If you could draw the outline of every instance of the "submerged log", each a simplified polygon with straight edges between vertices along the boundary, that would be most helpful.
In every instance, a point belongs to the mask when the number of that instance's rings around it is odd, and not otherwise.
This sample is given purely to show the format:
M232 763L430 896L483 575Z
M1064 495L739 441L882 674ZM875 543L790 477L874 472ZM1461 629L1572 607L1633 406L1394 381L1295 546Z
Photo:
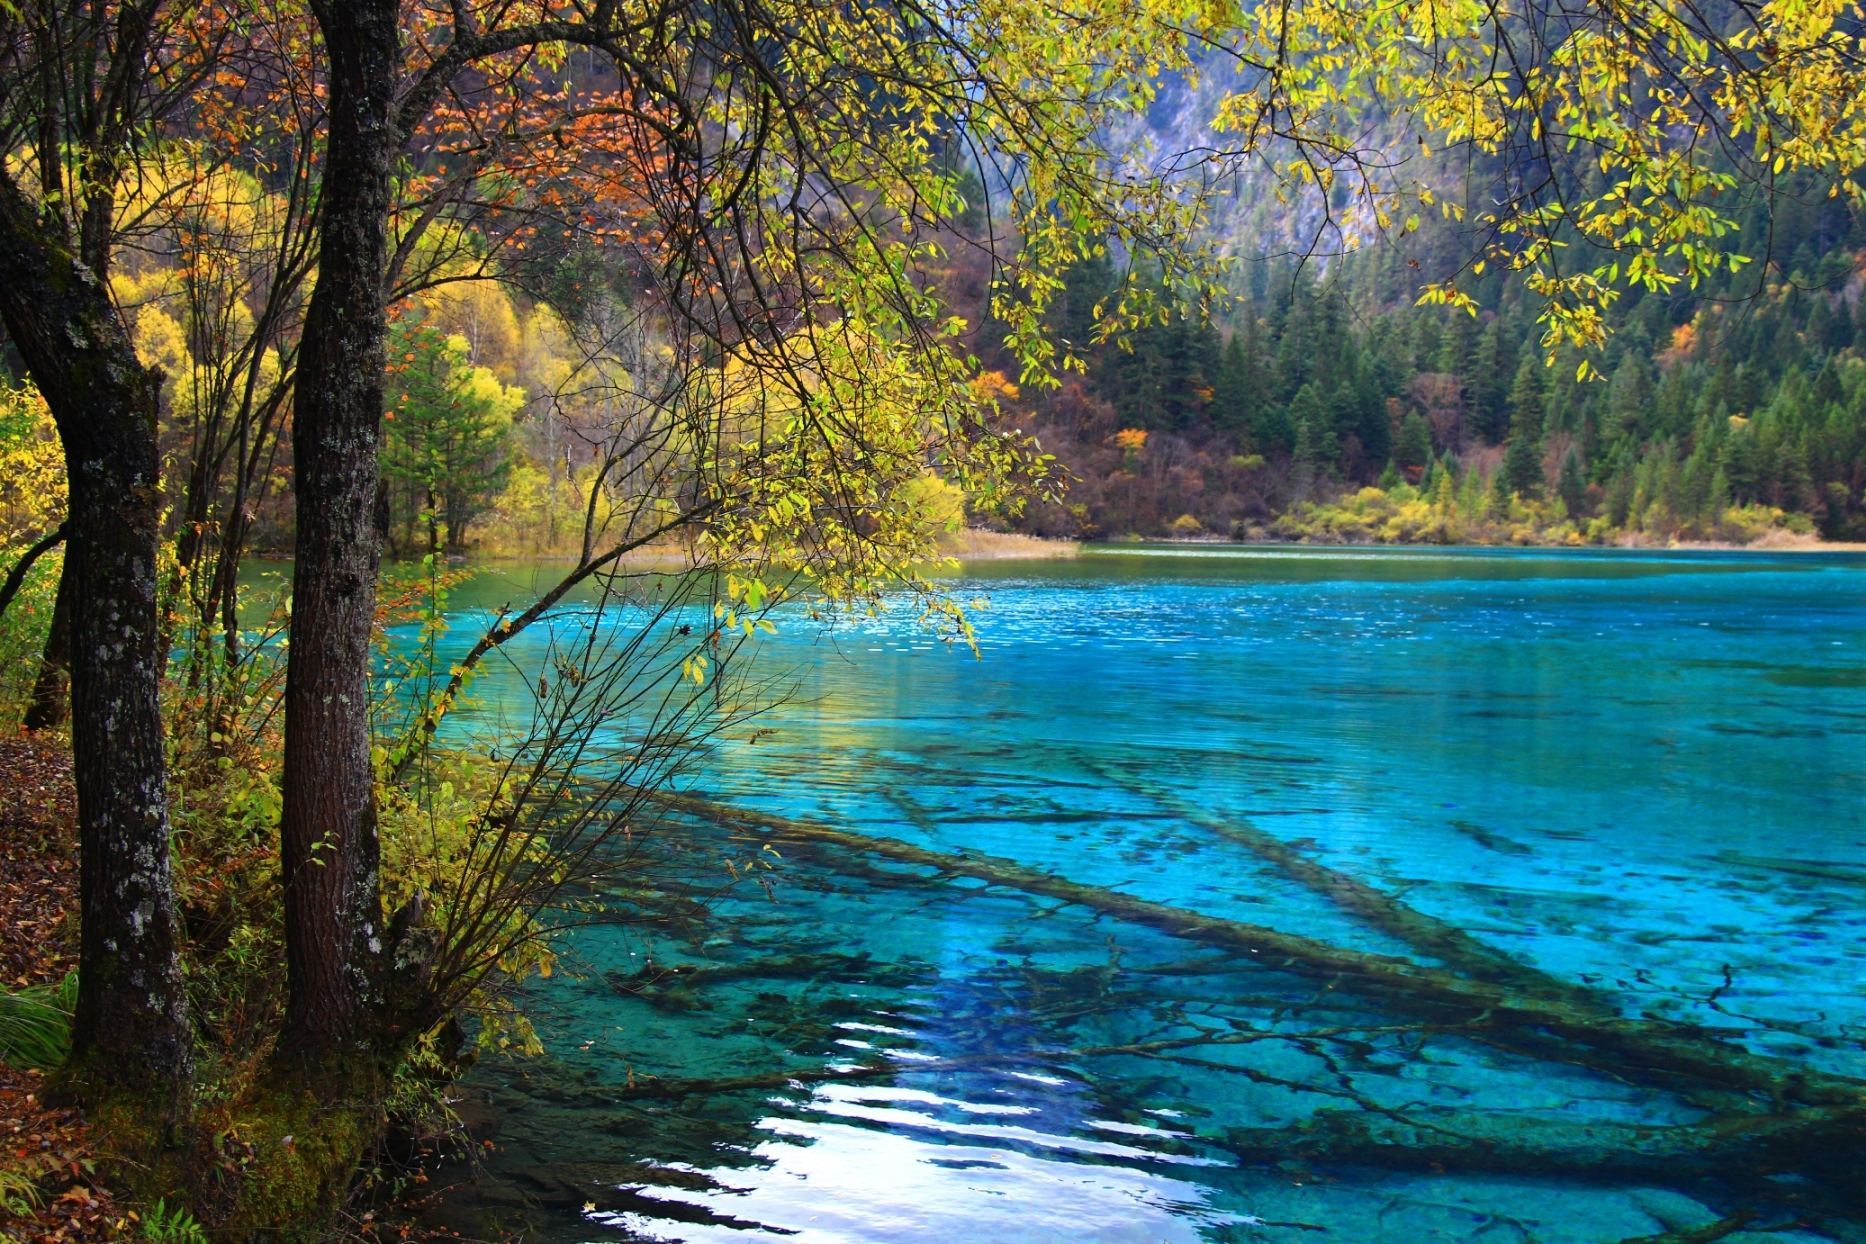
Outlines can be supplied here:
M1312 858L1284 840L1241 819L1221 817L1188 804L1168 788L1105 763L1091 762L1093 770L1105 781L1151 801L1215 835L1242 846L1292 878L1373 927L1461 973L1494 980L1513 989L1555 1001L1581 1015L1592 1013L1602 1022L1627 1023L1617 999L1605 991L1558 977L1508 954L1445 921L1419 911L1399 897ZM1694 1103L1714 1112L1730 1107L1721 1092L1689 1094ZM1845 1083L1862 1083L1851 1099L1854 1106L1866 1105L1866 1083L1835 1078L1842 1092L1825 1100L1846 1105ZM1784 1063L1785 1074L1795 1078L1805 1074L1801 1068ZM1708 1041L1720 1040L1700 1028L1689 1028ZM1674 1030L1683 1027L1672 1021L1650 1021ZM1541 1056L1562 1060L1559 1051L1542 1051ZM1532 1054L1527 1041L1516 1048Z
M1752 1096L1760 1101L1859 1110L1866 1101L1866 1081L1820 1071L1736 1047L1688 1024L1609 1014L1565 985L1543 989L1534 970L1499 981L1470 977L1391 956L1351 950L1297 934L1202 914L1056 876L1000 857L932 851L887 837L873 837L810 821L749 812L693 795L643 792L655 804L791 850L813 854L836 866L852 856L872 856L954 877L965 877L1082 907L1184 939L1255 957L1265 968L1294 970L1323 980L1327 988L1342 987L1395 1011L1440 1022L1458 1016L1461 1034L1492 1045L1588 1067L1612 1076L1688 1091L1706 1086Z
M755 959L729 964L692 963L646 966L633 972L605 971L601 976L616 992L634 996L662 1009L686 1010L702 1004L702 991L717 985L746 980L768 981L795 980L808 982L829 981L905 985L921 978L923 973L877 960L865 953L857 955L837 954L796 955Z
M1228 1130L1217 1143L1243 1160L1273 1163L1310 1162L1429 1174L1454 1173L1564 1179L1614 1187L1648 1185L1685 1189L1705 1203L1741 1207L1711 1226L1647 1237L1643 1244L1718 1240L1754 1218L1754 1207L1768 1206L1847 1244L1866 1241L1866 1110L1814 1107L1788 1113L1721 1116L1696 1123L1658 1126L1602 1121L1575 1121L1497 1113L1487 1115L1421 1111L1406 1115L1325 1110L1298 1127Z
M959 1071L1023 1066L1050 1067L1080 1059L1124 1056L1145 1057L1201 1047L1355 1039L1386 1031L1412 1031L1382 1027L1351 1026L1294 1034L1261 1031L1208 1033L1125 1043L1018 1052L1006 1051L951 1057L867 1063L823 1064L735 1076L676 1078L642 1076L633 1079L617 1094L620 1100L710 1098L723 1093L842 1082L859 1082L891 1078L904 1074L920 1076Z
M1185 821L1238 845L1281 870L1286 875L1388 935L1458 971L1506 983L1516 988L1559 998L1580 1009L1594 1009L1604 1017L1618 1017L1619 1009L1609 998L1578 983L1563 980L1534 967L1448 923L1422 913L1394 895L1317 860L1278 837L1241 820L1217 816L1186 803L1164 787L1105 765L1096 769L1111 783L1155 802Z
M1851 1203L1866 1208L1866 1111L1819 1106L1780 1114L1725 1115L1694 1123L1655 1125L1599 1120L1558 1119L1505 1112L1482 1114L1421 1109L1403 1114L1322 1110L1302 1126L1228 1130L1223 1137L1224 1148L1246 1159L1274 1161L1308 1160L1425 1172L1449 1170L1535 1176L1565 1176L1673 1186L1740 1175L1745 1181L1779 1173L1814 1175L1831 1188L1844 1189Z
M1758 1218L1754 1211L1744 1210L1699 1227L1668 1230L1661 1234L1638 1237L1625 1240L1620 1244L1710 1244L1747 1229Z

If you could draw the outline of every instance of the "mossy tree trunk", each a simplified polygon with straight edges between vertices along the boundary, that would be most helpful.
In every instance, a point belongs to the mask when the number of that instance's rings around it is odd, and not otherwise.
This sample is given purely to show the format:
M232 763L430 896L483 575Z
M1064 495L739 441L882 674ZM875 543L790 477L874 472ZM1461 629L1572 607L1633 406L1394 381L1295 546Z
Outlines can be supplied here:
M101 240L80 256L12 178L0 172L0 315L54 417L65 452L69 484L68 555L60 595L68 610L74 764L81 843L81 919L80 982L73 1037L74 1063L89 1081L157 1094L164 1109L178 1107L190 1072L192 1037L178 954L179 937L169 854L168 799L159 688L163 664L158 641L156 562L159 537L158 374L141 366L105 285Z

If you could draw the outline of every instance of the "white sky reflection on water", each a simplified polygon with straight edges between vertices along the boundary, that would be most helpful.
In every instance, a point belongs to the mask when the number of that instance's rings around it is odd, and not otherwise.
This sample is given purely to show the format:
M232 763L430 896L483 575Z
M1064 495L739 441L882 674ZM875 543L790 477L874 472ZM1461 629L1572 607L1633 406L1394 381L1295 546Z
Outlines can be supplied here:
M783 1239L813 1244L922 1244L989 1241L993 1244L1067 1240L1090 1244L1196 1244L1214 1228L1247 1220L1211 1209L1205 1188L1141 1168L1152 1163L1212 1165L1210 1160L1159 1154L1127 1146L1002 1125L958 1122L913 1110L875 1106L875 1102L922 1104L933 1109L977 1114L982 1106L899 1089L834 1085L820 1089L805 1110L819 1117L769 1116L757 1125L774 1136L752 1151L766 1166L717 1172L725 1188L701 1192L654 1188L655 1199L698 1209L713 1223L688 1223L678 1210L663 1217L637 1213L591 1212L589 1221L655 1238L678 1238L693 1244L746 1244ZM1121 1159L1126 1165L1060 1161L1030 1149ZM981 1144L924 1141L914 1131L981 1140ZM888 1126L886 1132L839 1122L839 1117ZM1029 1212L1039 1202L1045 1208L1039 1218Z

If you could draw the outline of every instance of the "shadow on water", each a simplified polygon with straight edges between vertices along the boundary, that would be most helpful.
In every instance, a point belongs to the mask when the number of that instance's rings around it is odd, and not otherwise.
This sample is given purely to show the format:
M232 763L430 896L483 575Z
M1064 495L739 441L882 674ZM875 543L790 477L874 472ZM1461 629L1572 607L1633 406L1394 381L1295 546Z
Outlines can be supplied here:
M525 999L551 1052L536 1060L486 1059L466 1086L494 1148L428 1215L476 1235L521 1226L529 1240L851 1241L1638 1240L1866 1240L1866 945L1866 753L1820 729L1827 713L1866 709L1855 681L1813 675L1866 641L1866 571L1857 560L1675 559L1371 557L1294 570L1259 558L1118 557L993 571L984 661L926 653L905 621L881 618L824 649L800 632L783 638L811 684L770 735L725 748L707 799L671 804L654 837L699 877L768 837L786 856L775 895L732 889L704 923L660 918L652 893L614 897L627 922L575 933L566 972ZM1741 627L1710 628L1712 617L1771 627L1780 664Z

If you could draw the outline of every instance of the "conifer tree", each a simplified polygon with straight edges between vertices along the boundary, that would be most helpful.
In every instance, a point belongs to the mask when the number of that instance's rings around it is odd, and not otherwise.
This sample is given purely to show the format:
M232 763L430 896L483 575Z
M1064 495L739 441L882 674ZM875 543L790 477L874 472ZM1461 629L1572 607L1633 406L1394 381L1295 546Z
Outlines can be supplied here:
M1585 517L1586 500L1585 485L1578 452L1571 447L1563 459L1558 485L1558 492L1570 519L1579 522Z
M509 477L513 418L525 399L522 391L503 385L489 370L469 364L462 344L422 322L391 329L388 399L381 467L406 543L417 522L426 528L426 552L463 552L469 523L487 510Z
M1430 432L1425 420L1416 410L1408 413L1401 423L1399 433L1393 444L1393 460L1401 469L1416 473L1422 472L1431 457Z

